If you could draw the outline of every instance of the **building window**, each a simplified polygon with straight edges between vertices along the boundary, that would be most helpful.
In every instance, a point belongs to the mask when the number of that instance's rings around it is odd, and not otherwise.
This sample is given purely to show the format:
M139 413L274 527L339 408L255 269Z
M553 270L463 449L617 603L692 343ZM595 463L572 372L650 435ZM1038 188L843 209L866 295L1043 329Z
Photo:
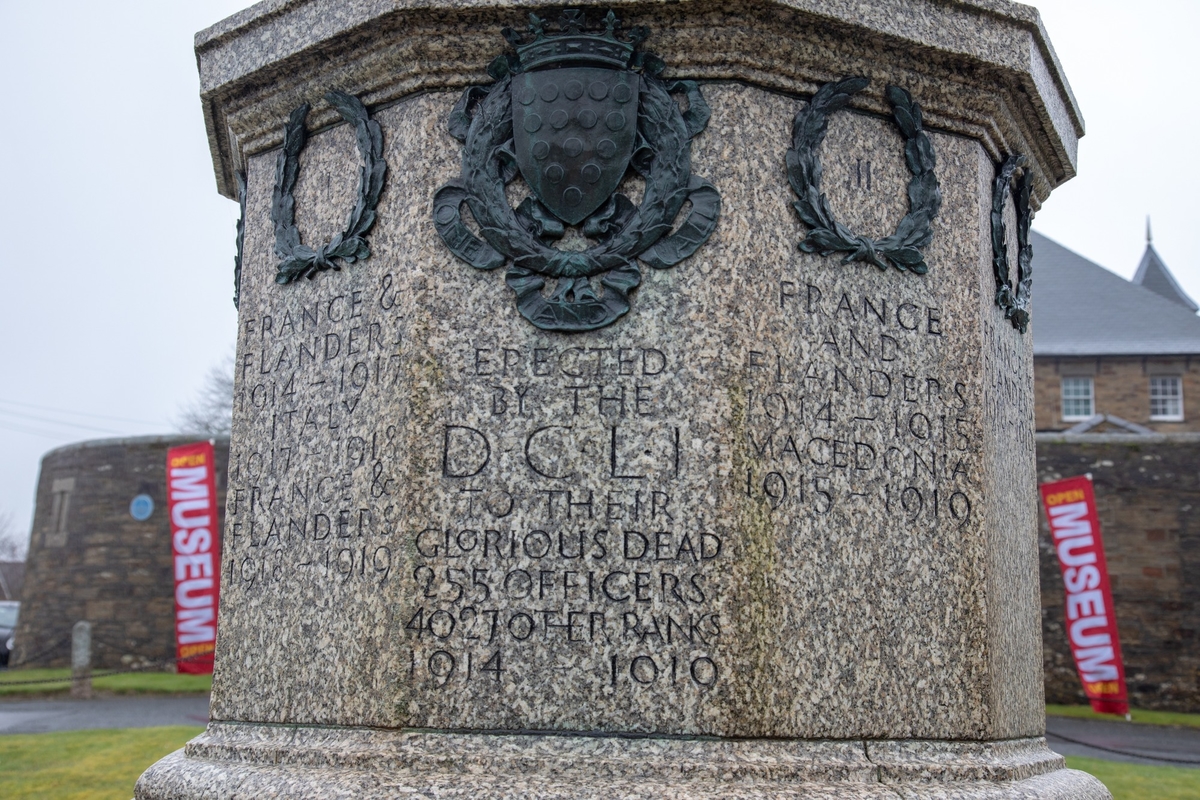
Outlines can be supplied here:
M1183 421L1183 415L1181 377L1151 377L1150 382L1150 419L1154 421Z
M1061 379L1062 393L1062 416L1065 421L1084 420L1094 415L1094 402L1093 381L1092 377L1065 377Z
M52 499L51 518L45 534L44 543L46 547L65 547L68 535L68 514L70 506L71 496L75 488L75 477L54 479L51 487Z

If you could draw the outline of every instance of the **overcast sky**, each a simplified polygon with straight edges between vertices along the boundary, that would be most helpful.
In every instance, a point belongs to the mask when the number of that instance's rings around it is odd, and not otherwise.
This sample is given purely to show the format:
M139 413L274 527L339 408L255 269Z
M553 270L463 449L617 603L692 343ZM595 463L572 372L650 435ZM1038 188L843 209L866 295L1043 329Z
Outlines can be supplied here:
M114 0L107 2L0 0L0 187L0 276L3 280L0 320L0 509L27 530L40 457L51 448L84 438L169 432L180 407L196 394L207 372L232 350L237 322L231 300L236 204L217 195L202 118L192 43L194 33L249 4L238 0ZM1155 246L1186 291L1200 300L1200 250L1187 244L1200 221L1200 150L1194 144L1200 116L1194 99L1200 74L1200 51L1193 39L1200 26L1200 4L1189 0L1145 0L1136 4L1096 0L1040 0L1039 7L1087 122L1077 178L1057 190L1035 220L1036 229L1126 278L1132 276L1144 248L1145 217L1152 216Z

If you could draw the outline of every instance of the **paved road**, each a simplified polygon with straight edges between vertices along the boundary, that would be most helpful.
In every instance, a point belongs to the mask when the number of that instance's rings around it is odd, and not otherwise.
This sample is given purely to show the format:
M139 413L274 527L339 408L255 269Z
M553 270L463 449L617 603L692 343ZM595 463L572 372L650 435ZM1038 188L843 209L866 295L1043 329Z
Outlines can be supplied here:
M1200 768L1200 729L1164 727L1129 723L1122 721L1108 721L1049 716L1047 720L1047 741L1052 750L1064 755L1083 756L1114 761L1152 765ZM1112 750L1125 751L1116 754Z
M182 696L145 696L109 697L86 700L57 699L51 700L0 700L0 735L106 728L129 728L174 725L204 725L208 719L208 695Z

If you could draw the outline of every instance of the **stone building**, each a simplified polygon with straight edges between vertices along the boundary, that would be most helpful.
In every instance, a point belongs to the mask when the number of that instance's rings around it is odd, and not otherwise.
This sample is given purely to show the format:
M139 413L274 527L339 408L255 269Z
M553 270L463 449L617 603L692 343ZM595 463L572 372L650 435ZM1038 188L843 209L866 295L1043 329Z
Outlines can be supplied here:
M1195 314L1197 306L1180 288L1149 242L1134 280L1130 282L1034 232L1034 314L1033 318L1037 431L1113 429L1138 432L1127 423L1161 433L1200 431L1200 319Z
M167 448L197 440L196 436L153 436L97 440L71 444L48 452L42 460L16 640L15 665L68 666L70 630L77 620L92 622L94 664L100 667L169 660L175 658L173 561L165 477ZM218 506L223 512L228 458L228 439L216 440Z
M1093 478L1131 700L1135 707L1200 712L1200 529L1192 510L1200 507L1200 320L1195 303L1184 293L1149 242L1133 281L1125 280L1044 237L1034 233L1034 339L1038 469L1041 482L1090 473ZM1063 583L1044 517L1041 524L1041 579L1046 702L1085 702L1064 629Z
M1039 482L1092 473L1131 702L1134 707L1200 712L1200 522L1194 510L1200 507L1200 433L1166 435L1108 434L1039 434L1037 445ZM1064 627L1064 590L1056 553L1043 515L1041 525L1040 554L1046 699L1048 703L1085 703Z

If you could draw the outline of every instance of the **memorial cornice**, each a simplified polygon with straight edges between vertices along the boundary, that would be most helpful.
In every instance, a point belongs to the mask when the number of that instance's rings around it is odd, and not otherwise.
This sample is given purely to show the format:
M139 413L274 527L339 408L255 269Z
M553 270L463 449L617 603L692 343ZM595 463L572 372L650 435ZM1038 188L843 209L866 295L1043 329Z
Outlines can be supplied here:
M883 93L888 84L902 85L921 99L927 127L976 139L995 162L1015 152L1027 155L1034 171L1034 206L1076 173L1077 141L1084 131L1083 119L1035 8L998 0L881 0L867 4L842 0L766 0L734 4L697 0L667 3L638 0L580 0L575 6L612 8L631 22L652 27L654 50L665 59L671 76L706 81L737 81L806 98L825 82L849 75L870 77L871 85L853 98L852 108L885 116L890 110ZM341 122L336 111L322 98L331 87L358 95L371 109L385 106L414 94L488 83L487 66L504 47L496 22L522 27L528 12L561 8L561 4L496 2L492 0L417 2L398 0L266 0L196 35L203 112L220 193L236 197L236 173L244 170L245 158L279 147L289 112L306 101L314 106L307 123L313 131Z

